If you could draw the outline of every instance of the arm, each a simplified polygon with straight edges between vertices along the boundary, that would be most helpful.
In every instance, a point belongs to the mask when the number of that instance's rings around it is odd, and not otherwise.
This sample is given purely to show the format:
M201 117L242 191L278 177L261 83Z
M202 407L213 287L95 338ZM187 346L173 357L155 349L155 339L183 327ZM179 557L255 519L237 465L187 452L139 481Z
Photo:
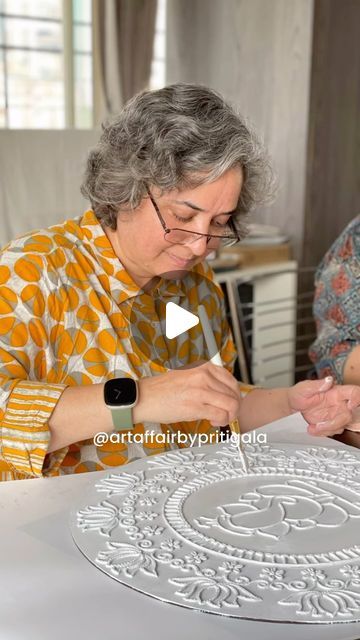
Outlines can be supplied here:
M180 369L152 377L146 377L138 380L139 400L133 411L133 424L147 422L169 424L184 421L189 422L193 421L208 420L214 425L226 425L238 414L241 400L236 379L227 370L210 363L206 363L191 369ZM69 387L64 391L51 416L48 424L51 434L49 453L74 442L94 437L97 432L104 431L109 432L113 431L111 412L103 402L103 383L85 386Z
M360 404L360 386L354 385L334 385L331 376L321 380L312 380L300 382L289 388L269 390L259 389L254 391L246 397L241 406L240 418L242 422L242 427L244 431L260 426L259 421L265 424L294 413L300 412L308 424L307 430L310 435L317 436L331 436L343 433L344 429L360 432L360 423L358 415Z
M47 424L53 410L66 387L65 383L59 385L55 374L46 383L44 372L46 359L45 350L49 340L45 323L44 304L46 293L41 276L45 267L42 256L23 254L10 250L2 253L0 259L1 286L0 291L0 458L4 466L16 474L34 476L41 475L49 440L49 430ZM57 469L67 451L57 453L51 463L51 469Z
M41 476L49 441L49 430L47 424L53 410L66 387L60 384L47 384L26 379L27 373L20 362L16 361L9 353L0 348L0 408L0 459L13 471L32 476ZM52 462L52 469L56 470L66 454L66 450L61 450ZM13 378L5 374L5 370L11 370L16 371L18 376L22 373L21 377Z
M276 389L255 389L244 398L241 405L239 416L239 422L241 426L241 431L244 432L251 430L287 416L293 412L290 407L287 388L280 388Z
M347 357L345 361L343 372L343 380L344 384L355 384L360 385L360 344L359 346L354 347Z
M2 274L6 279L6 286L0 290L0 301L3 315L0 319L0 424L1 458L13 470L34 476L41 476L47 462L46 474L56 472L67 452L68 445L91 438L99 431L112 431L112 417L103 400L103 384L76 385L72 376L65 376L61 368L61 350L47 351L47 346L57 339L56 323L45 324L49 315L59 321L60 310L54 301L53 309L43 313L44 301L54 299L54 280L43 276L47 266L40 255L22 256L19 261L17 252L7 251L3 256ZM209 419L214 425L227 424L240 408L240 398L236 382L229 372L219 372L215 366L208 364L191 373L170 372L162 376L140 380L140 401L134 412L134 423L139 424L145 421L163 423ZM20 282L16 275L21 265L21 273L30 272L38 285L28 285L26 280ZM53 452L51 458L45 461L48 452ZM229 353L229 362L234 355ZM60 379L65 384L57 384Z
M178 372L187 370L189 374L178 373L174 369L167 374L152 379L144 378L138 381L139 393L139 403L133 410L133 420L135 425L145 421L164 423L174 423L172 427L176 428L176 422L209 419L216 425L229 423L229 410L237 411L240 401L238 384L230 374L233 369L236 352L226 318L222 293L219 288L219 303L222 307L221 326L215 333L221 352L221 357L228 372L223 372L213 365L204 361L195 363L181 368ZM113 432L112 415L103 400L104 384L95 384L90 386L67 388L58 402L49 422L51 437L48 451L51 452L77 441L93 438L100 431ZM199 396L188 397L188 384L192 385L192 379L194 385L199 385ZM213 398L207 398L209 384L213 391ZM249 390L240 384L240 392L245 393ZM181 402L181 393L184 393L184 406ZM76 425L76 438L74 438L74 425ZM204 406L205 398L209 403ZM207 365L205 369L200 364Z
M57 451L58 455L55 461L57 468L61 463L70 444L91 438L100 431L113 432L112 416L103 399L104 384L98 384L68 387L24 380L8 380L8 386L13 388L6 403L0 431L3 441L2 458L18 471L33 475L41 476L46 453ZM139 380L139 402L133 410L133 424L148 422L169 424L183 421L208 420L214 425L225 425L237 415L240 407L240 398L237 381L227 370L208 363L189 370L176 370L160 375ZM18 405L22 393L26 402L29 388L32 392L31 405ZM43 403L44 410L39 409Z
M51 416L48 424L50 431L50 441L48 449L48 453L61 449L73 443L92 438L100 431L109 432L113 430L111 413L104 403L103 396L104 383L83 386L67 387L58 402Z

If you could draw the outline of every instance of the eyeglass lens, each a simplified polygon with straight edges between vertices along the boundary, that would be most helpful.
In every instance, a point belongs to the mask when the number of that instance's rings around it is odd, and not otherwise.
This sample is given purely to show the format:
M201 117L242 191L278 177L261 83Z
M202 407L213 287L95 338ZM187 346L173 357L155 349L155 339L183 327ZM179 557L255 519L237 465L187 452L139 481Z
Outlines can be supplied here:
M225 233L223 238L219 235L218 237L210 236L199 234L185 230L174 229L170 229L165 235L165 239L169 242L173 244L190 244L197 241L201 238L207 237L208 242L206 243L210 247L217 247L220 243L222 244L226 243L227 244L236 242L236 238L232 236L228 237Z

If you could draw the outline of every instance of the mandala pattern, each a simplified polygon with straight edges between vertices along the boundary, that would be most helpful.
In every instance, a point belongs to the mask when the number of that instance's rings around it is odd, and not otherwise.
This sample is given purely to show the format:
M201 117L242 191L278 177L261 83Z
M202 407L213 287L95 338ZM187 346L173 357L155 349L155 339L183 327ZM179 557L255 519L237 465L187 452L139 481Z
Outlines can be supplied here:
M360 521L360 455L341 448L331 449L284 444L275 446L247 445L246 450L250 465L249 475L245 475L235 446L221 445L169 453L132 463L125 473L115 473L99 479L85 503L71 516L71 528L76 543L85 556L99 568L121 582L158 599L228 616L280 621L315 622L347 622L360 620L360 547L358 534Z

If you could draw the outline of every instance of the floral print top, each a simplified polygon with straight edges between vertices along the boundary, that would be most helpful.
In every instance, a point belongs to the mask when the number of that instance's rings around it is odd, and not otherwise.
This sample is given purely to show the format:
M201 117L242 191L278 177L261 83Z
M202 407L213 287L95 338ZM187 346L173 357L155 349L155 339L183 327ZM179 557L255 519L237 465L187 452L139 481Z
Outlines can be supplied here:
M315 293L313 310L317 328L317 337L310 348L309 355L316 368L319 378L332 374L338 383L343 382L343 371L345 362L351 350L360 343L360 215L353 219L334 243L321 262L315 276Z

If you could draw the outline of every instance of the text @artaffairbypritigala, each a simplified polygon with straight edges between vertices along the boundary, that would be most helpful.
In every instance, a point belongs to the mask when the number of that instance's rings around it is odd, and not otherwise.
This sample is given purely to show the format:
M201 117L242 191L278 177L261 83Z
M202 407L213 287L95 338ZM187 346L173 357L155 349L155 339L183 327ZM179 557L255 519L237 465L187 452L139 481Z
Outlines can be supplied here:
M233 444L238 446L240 437L242 444L267 444L267 434L254 431L247 432L240 435L226 430L209 433L188 434L178 431L160 431L150 430L143 433L131 431L114 432L110 433L104 432L99 432L95 435L93 440L95 445L98 446L109 443L116 444L129 444L131 443L145 445L180 445L192 447L213 444L224 443Z

